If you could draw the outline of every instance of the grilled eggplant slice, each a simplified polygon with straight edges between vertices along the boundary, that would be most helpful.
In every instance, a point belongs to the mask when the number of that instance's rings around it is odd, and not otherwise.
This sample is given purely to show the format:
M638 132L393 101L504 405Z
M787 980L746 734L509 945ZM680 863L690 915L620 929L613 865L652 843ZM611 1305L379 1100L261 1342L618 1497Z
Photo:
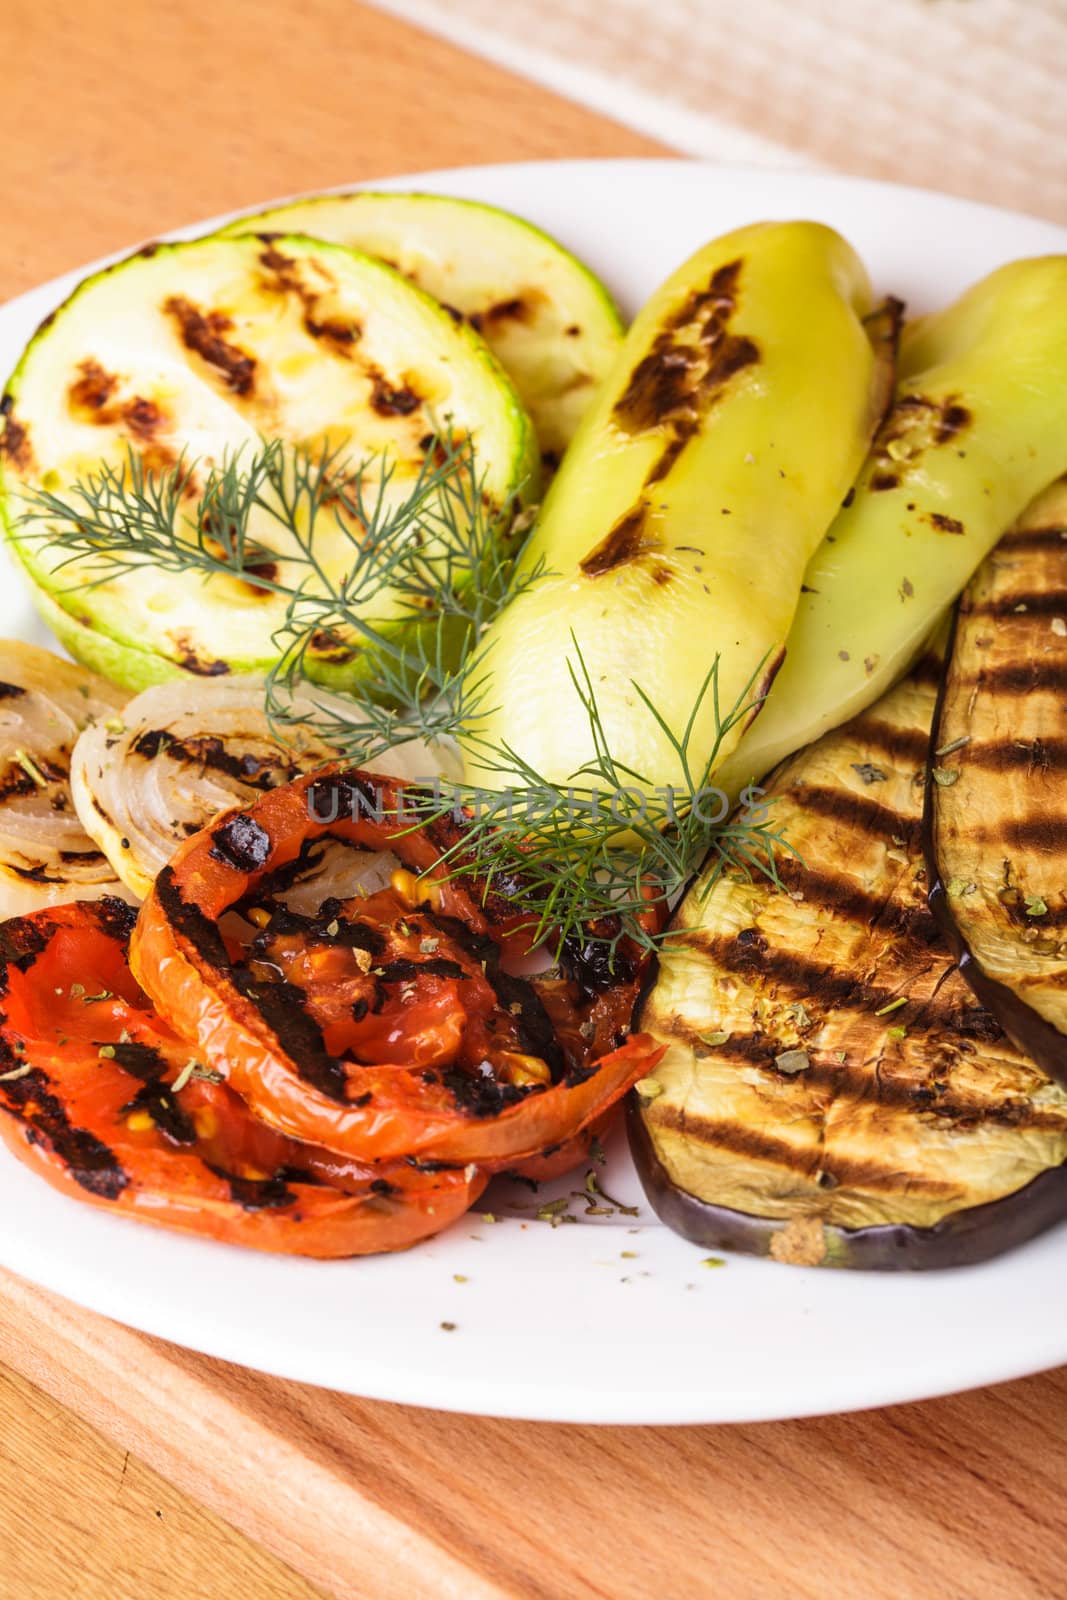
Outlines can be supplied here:
M492 206L456 198L418 193L356 192L312 197L234 220L225 234L275 232L306 234L365 252L386 261L479 331L512 380L535 425L547 466L555 466L618 351L624 332L623 321L607 290L587 267L544 232L511 213Z
M1067 255L1012 262L977 283L950 307L905 329L900 354L901 383L863 472L805 572L804 589L786 645L786 659L758 716L717 778L732 793L766 773L787 755L870 705L901 676L986 554L1030 502L1067 468Z
M75 656L135 690L184 672L205 676L265 670L277 659L286 597L242 578L163 568L146 561L88 588L86 567L99 580L93 555L71 560L62 519L49 540L40 525L17 526L27 486L70 502L72 484L109 466L121 475L134 453L152 483L183 461L191 473L186 521L194 520L203 474L243 451L247 461L266 437L313 452L338 451L338 463L388 462L392 474L382 493L386 508L407 500L447 417L454 436L470 440L488 518L503 518L523 484L533 494L538 470L533 429L509 381L479 336L383 263L338 246L294 237L263 241L249 237L155 246L87 280L41 328L28 347L2 401L0 501L17 556L46 602L46 618ZM315 553L333 590L348 573L365 523L345 501L324 505L314 525ZM308 570L293 532L261 505L253 511L247 536L262 551L264 579L298 584ZM373 672L374 653L328 632L305 658L311 674L348 686ZM385 631L414 627L411 605L386 584L357 601ZM366 491L373 506L380 482L372 472Z
M124 893L106 856L83 829L73 804L69 779L72 750L82 729L115 716L125 697L96 675L43 649L20 641L0 641L0 916L20 915L61 903Z
M935 723L927 798L926 837L932 886L931 904L978 998L997 1016L1008 1035L1051 1076L1067 1084L1067 745L1067 479L1042 495L997 546L960 600Z
M775 820L801 859L777 852L784 893L765 880L698 883L684 899L639 1025L670 1050L643 1084L633 1147L651 1200L666 1222L705 1245L745 1250L796 1263L891 1268L945 1266L984 1259L1067 1216L1067 1093L1012 1044L960 975L927 905L921 834L922 777L940 665L929 657L877 706L788 761L770 783Z
M805 566L858 470L891 392L893 357L881 320L869 326L870 292L864 267L845 240L822 224L764 223L739 230L705 245L656 290L637 318L552 484L521 561L545 569L491 624L469 670L474 681L486 680L490 710L470 738L471 767L477 769L480 737L495 750L506 748L549 782L566 785L581 769L596 771L598 750L578 667L578 649L596 695L603 738L620 770L642 775L649 788L686 782L673 736L687 727L698 687L718 656L718 700L724 712L774 676L797 603ZM693 722L688 758L696 771L740 737L740 721L721 742L713 696L708 694ZM500 773L491 760L481 770L496 783Z

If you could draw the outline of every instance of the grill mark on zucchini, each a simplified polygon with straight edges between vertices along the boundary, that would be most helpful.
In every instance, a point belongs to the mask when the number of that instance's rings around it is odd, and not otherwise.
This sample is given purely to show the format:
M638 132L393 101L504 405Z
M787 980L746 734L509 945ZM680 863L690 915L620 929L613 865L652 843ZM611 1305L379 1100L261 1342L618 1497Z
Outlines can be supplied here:
M225 340L224 335L233 329L232 319L220 311L204 312L183 296L171 295L164 302L162 309L177 325L181 341L186 348L198 356L221 376L229 390L242 398L250 397L254 387L257 363L255 358L235 344Z
M14 410L14 397L7 392L0 402L0 456L10 462L17 472L27 476L34 468L35 460L27 427L17 419Z
M87 358L78 364L79 377L68 386L67 401L70 414L99 426L124 425L131 436L143 443L151 442L168 420L157 402L136 394L123 401L111 403L121 384L121 379L115 374L107 372L94 358Z

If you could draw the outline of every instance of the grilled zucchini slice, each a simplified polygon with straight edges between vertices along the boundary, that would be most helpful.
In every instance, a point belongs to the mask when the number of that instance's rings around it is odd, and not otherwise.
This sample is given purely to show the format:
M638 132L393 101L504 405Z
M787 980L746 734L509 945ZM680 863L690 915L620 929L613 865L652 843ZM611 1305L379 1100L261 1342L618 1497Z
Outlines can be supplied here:
M507 211L478 202L420 193L357 192L311 197L237 219L224 233L297 232L345 245L383 259L479 331L513 381L535 425L547 465L554 468L617 353L624 331L621 316L606 288L587 267L546 233Z
M650 1198L665 1221L705 1245L745 1250L797 1263L886 1268L946 1266L984 1259L1067 1215L1067 1093L1012 1044L960 975L928 909L921 839L922 780L940 665L928 656L912 676L869 711L788 761L770 783L775 822L801 857L777 856L785 893L765 879L697 884L682 903L639 1025L670 1047L642 1092L633 1145Z
M70 485L106 463L121 471L135 452L154 480L184 457L197 476L242 448L250 456L265 436L312 450L338 449L352 466L378 456L394 469L384 497L389 505L408 495L438 426L471 440L489 516L501 516L523 484L534 493L538 468L532 427L508 379L479 337L383 263L340 247L293 236L264 242L249 236L152 247L84 282L32 339L3 398L6 425L1 436L3 510L16 552L72 654L134 689L185 671L206 675L266 669L279 654L275 636L285 617L285 598L244 581L142 565L95 587L85 587L84 559L70 564L62 542L30 537L16 525L25 486L44 487L68 501ZM300 579L294 539L267 511L256 510L249 530L275 577ZM312 673L345 686L368 674L374 657L331 636L307 658ZM316 554L334 584L351 567L352 545L329 508L315 522ZM402 627L403 608L388 589L363 603L385 627Z
M930 901L977 996L997 1017L1016 1044L1063 1084L1067 1079L1067 801L1067 479L1042 495L997 546L960 600L938 708L927 800L927 844L933 889Z

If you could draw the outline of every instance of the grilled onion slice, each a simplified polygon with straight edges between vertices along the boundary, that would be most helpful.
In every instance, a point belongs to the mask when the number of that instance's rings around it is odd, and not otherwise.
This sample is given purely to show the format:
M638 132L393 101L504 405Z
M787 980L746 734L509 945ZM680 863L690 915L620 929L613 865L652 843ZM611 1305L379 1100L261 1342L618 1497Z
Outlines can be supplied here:
M122 892L109 861L84 830L70 798L69 771L74 742L93 719L113 718L126 696L88 670L25 642L4 640L0 642L0 917L18 915L59 903Z
M80 819L125 884L142 898L149 893L157 875L182 842L232 805L250 803L260 794L335 758L337 748L316 731L315 720L326 709L342 719L351 703L317 690L313 698L294 694L286 709L290 717L307 720L272 726L265 710L265 687L262 678L244 677L200 682L191 695L189 683L179 679L147 689L127 704L120 722L91 727L78 739L71 766L71 786ZM447 753L412 740L367 766L397 777L418 778L452 775ZM312 911L332 892L331 882L343 865L346 889L352 882L350 851L326 848L299 886ZM383 883L396 863L392 858L378 869Z

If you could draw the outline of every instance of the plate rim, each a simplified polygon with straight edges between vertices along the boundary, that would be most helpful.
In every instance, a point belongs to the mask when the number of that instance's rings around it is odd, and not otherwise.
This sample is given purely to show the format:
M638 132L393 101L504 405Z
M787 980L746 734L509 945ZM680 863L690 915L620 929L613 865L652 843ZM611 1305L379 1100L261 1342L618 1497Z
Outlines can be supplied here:
M476 1379L423 1371L402 1376L373 1358L368 1372L366 1354L358 1356L345 1383L334 1370L321 1379L301 1364L301 1349L267 1347L257 1355L239 1347L242 1333L236 1326L185 1329L186 1308L176 1318L172 1301L157 1315L138 1299L132 1310L121 1302L130 1289L121 1275L97 1274L88 1259L63 1265L55 1252L42 1267L32 1259L34 1247L6 1246L0 1236L0 1263L27 1281L92 1312L192 1350L291 1381L309 1383L378 1401L518 1420L606 1425L703 1425L722 1422L757 1422L862 1410L914 1401L1023 1377L1067 1361L1067 1337L1055 1338L1054 1315L1012 1360L998 1359L994 1343L962 1365L957 1358L936 1369L927 1361L917 1382L906 1370L872 1384L870 1370L857 1366L828 1389L784 1402L777 1389L766 1396L747 1388L730 1394L720 1385L690 1391L623 1389L619 1383L580 1397L565 1387L483 1377ZM62 299L79 280L157 240L194 238L236 218L313 195L366 191L440 191L442 184L457 183L463 189L507 175L515 181L520 216L523 183L564 169L593 178L608 171L617 182L627 170L695 173L735 188L746 180L847 195L858 190L883 196L887 202L922 203L998 230L1021 223L1046 230L1051 243L1067 251L1067 227L1050 219L929 188L843 173L673 157L578 158L435 168L275 197L176 227L67 270L16 295L0 306L0 327L30 313L31 305ZM760 1270L797 1273L799 1269L758 1262ZM123 1228L126 1219L102 1217L105 1226ZM865 1274L847 1274L860 1293ZM669 1322L670 1300L662 1315Z

